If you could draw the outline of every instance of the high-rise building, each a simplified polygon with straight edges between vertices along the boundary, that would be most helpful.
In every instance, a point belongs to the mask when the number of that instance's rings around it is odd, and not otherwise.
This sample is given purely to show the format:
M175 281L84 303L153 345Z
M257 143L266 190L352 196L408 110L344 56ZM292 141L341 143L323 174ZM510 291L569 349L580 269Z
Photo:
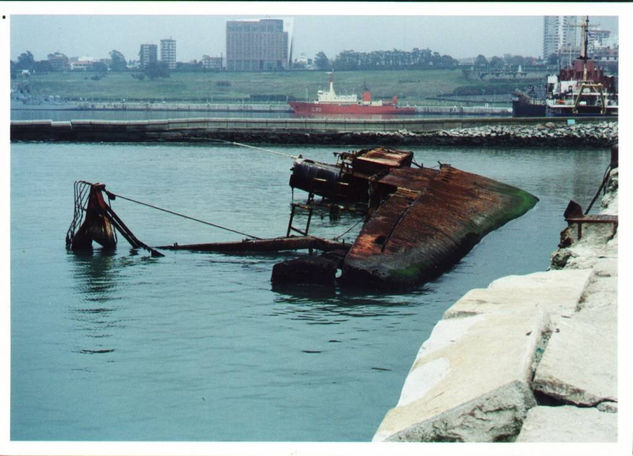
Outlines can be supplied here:
M157 61L157 44L141 44L139 53L139 57L141 68L145 68L151 64L155 64Z
M270 71L285 70L289 68L290 52L289 46L290 42L289 35L283 28L283 20L277 19L263 19L255 21L251 20L228 21L226 27L226 67L228 71Z
M176 67L176 41L170 38L171 39L164 39L160 41L160 59L162 62L166 62L169 69L173 71Z
M580 51L580 26L582 22L582 18L578 16L544 16L544 23L543 59L546 59L554 54L560 57L570 56L574 59Z

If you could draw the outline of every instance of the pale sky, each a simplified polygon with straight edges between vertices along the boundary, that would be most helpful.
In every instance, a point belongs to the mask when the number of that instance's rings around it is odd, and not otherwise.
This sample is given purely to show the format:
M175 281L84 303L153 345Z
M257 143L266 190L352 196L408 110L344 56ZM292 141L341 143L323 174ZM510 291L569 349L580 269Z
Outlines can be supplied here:
M447 3L394 4L362 3L304 3L305 8L283 8L283 2L241 4L228 2L220 6L213 2L194 3L193 8L170 8L170 3L141 2L142 7L128 8L126 2L116 2L116 9L101 8L97 14L91 13L84 2L71 3L63 10L19 10L10 15L10 54L13 61L25 50L31 51L37 60L45 60L48 54L58 51L70 57L105 58L112 49L120 50L128 60L137 60L140 43L159 43L161 39L172 38L177 41L177 61L199 60L204 55L219 56L225 54L225 22L232 19L277 18L284 19L287 28L291 28L294 48L293 59L304 53L309 59L322 50L332 59L343 50L365 51L398 49L409 51L414 48L428 49L460 59L482 54L488 57L506 54L541 57L543 45L543 14L553 14L551 8L545 11L542 3L526 10L531 14L507 15L507 8L486 9L495 14L479 16L472 15L472 6L446 8ZM595 17L589 19L603 28L617 33L618 17ZM240 14L248 11L280 14ZM581 5L569 12L583 13Z

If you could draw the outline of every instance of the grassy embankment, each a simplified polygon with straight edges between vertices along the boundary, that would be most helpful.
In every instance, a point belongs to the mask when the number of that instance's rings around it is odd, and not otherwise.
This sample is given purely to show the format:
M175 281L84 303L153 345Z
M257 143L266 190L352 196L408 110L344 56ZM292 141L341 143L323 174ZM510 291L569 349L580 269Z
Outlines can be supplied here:
M36 74L24 79L12 81L12 87L28 88L30 95L42 99L55 95L64 100L74 101L81 100L119 102L124 99L128 101L202 102L219 103L249 101L251 95L280 95L302 100L315 98L317 90L328 88L328 74L322 71L303 71L299 72L265 73L174 73L168 78L138 80L131 77L131 73L111 73L98 80L91 79L94 73L58 73ZM414 70L410 71L343 71L335 73L335 86L337 93L344 94L360 93L364 84L368 86L375 98L391 98L394 94L399 97L401 104L434 104L438 102L430 99L438 95L450 93L458 87L471 86L490 86L491 82L479 83L467 80L460 70Z

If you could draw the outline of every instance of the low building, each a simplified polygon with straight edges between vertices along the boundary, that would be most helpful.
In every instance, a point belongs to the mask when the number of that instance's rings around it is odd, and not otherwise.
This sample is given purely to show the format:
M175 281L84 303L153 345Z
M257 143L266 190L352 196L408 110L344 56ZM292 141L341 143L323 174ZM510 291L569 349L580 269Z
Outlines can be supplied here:
M48 54L47 58L50 65L53 71L68 71L70 68L69 59L64 53L56 52L52 54Z
M74 57L69 60L70 70L73 71L90 71L94 68L95 59L88 57Z
M222 65L223 61L222 57L212 57L208 55L203 55L201 60L203 69L209 71L222 71Z

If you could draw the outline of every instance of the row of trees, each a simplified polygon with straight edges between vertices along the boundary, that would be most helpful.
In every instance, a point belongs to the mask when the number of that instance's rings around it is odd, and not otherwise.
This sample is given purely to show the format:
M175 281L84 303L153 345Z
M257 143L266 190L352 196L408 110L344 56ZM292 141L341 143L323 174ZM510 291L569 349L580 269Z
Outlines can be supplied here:
M58 52L48 55L46 60L36 61L32 53L28 50L19 55L16 61L10 61L12 74L24 71L35 72L68 71L71 67L71 62L69 58L62 53ZM124 56L120 51L112 50L108 55L111 58L93 62L90 69L91 71L104 72L109 70L114 71L127 71L127 63Z
M14 78L20 73L25 71L29 73L41 73L59 71L66 71L71 69L71 61L63 54L58 52L48 55L46 60L36 61L33 55L30 51L26 51L18 56L17 61L11 61L11 76ZM92 62L88 70L92 72L100 73L103 75L109 71L118 72L129 71L127 62L123 54L117 50L112 50L109 54L109 59ZM131 75L138 79L143 79L147 76L149 79L169 77L169 70L165 62L153 62L138 72Z
M360 52L349 50L341 52L333 59L329 59L325 53L321 51L316 54L313 65L320 70L328 70L333 68L337 70L360 70L383 69L425 69L432 68L451 69L456 68L460 62L448 55L442 55L429 49L421 49L415 48L410 52L398 50L365 52ZM499 69L530 65L534 65L536 58L514 55L507 55L503 57L494 56L489 59L481 54L474 58L471 65L479 69Z
M421 49L415 48L411 51L403 51L399 50L362 52L350 50L342 51L333 59L329 59L324 52L318 52L314 59L314 66L320 70L372 70L395 69L452 69L457 68L459 64L457 60L448 55L442 55L429 49ZM11 61L11 72L12 76L22 71L37 72L64 71L70 69L71 61L62 53L49 54L47 60L36 61L30 51L26 51L17 58L17 62ZM478 69L494 70L512 66L534 64L534 58L518 56L491 57L489 61L484 55L478 55L473 62L473 66ZM123 54L116 49L109 52L109 58L92 64L90 70L100 72L112 71L119 72L128 70L127 62ZM149 77L167 77L170 71L162 66L160 61L141 70ZM204 71L201 62L186 63L178 62L177 71Z
M105 73L109 71L118 72L133 71L138 79L164 77L169 77L170 71L167 66L166 62L158 61L150 63L143 68L133 68L129 67L125 57L120 51L116 50L109 51L109 58L94 62L92 62L86 70L93 72ZM26 71L29 73L42 73L58 71L67 71L72 69L73 62L62 53L58 52L48 55L46 60L36 61L33 55L30 51L26 51L18 56L17 61L10 61L11 69L11 75L14 79L21 72ZM202 61L196 61L192 62L177 62L176 71L185 72L194 72L217 71L216 68L209 69L205 68Z
M341 52L332 60L328 59L324 52L319 52L315 57L314 63L316 67L321 70L334 68L336 70L361 70L384 69L415 69L438 68L456 68L458 65L458 61L447 55L441 55L428 49L421 49L415 48L411 51L403 51L399 50L362 52L347 50Z

